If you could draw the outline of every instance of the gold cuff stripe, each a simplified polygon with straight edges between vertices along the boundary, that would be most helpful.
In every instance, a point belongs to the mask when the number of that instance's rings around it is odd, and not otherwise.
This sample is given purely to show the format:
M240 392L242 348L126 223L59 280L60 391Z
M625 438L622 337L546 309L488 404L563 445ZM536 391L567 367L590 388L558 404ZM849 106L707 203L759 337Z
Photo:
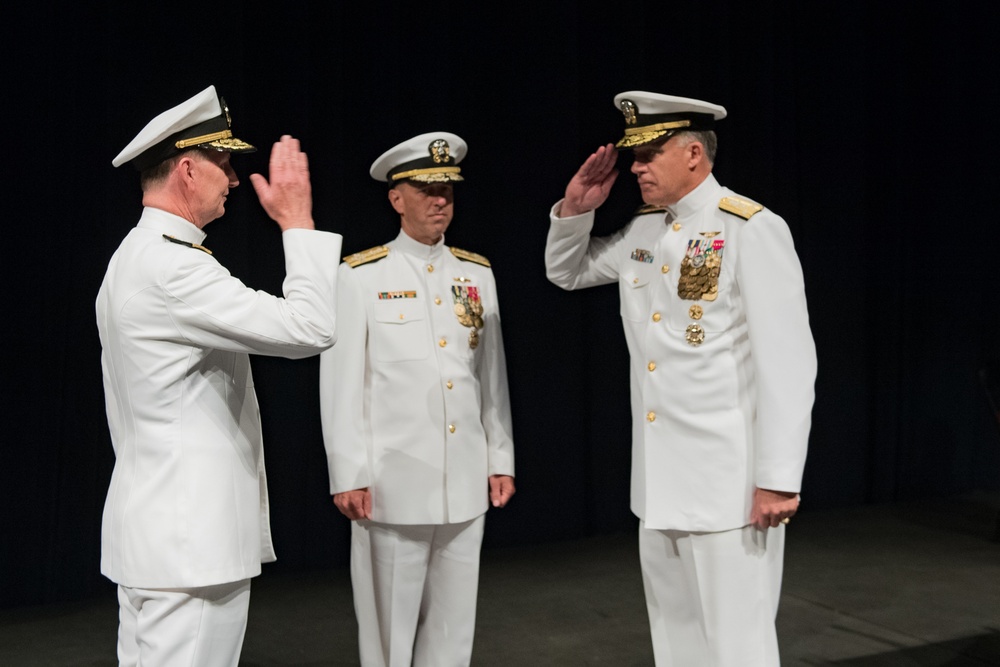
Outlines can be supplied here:
M232 131L227 129L223 131L182 140L177 141L174 146L178 149L181 149L206 143L218 140L232 137Z
M436 167L434 168L415 169L393 174L391 177L393 181L412 177L416 175L433 174L458 174L460 171L460 167Z
M680 120L678 121L668 122L645 126L629 128L625 128L625 134L628 135L655 131L675 129L684 127L688 127L692 124L690 120Z

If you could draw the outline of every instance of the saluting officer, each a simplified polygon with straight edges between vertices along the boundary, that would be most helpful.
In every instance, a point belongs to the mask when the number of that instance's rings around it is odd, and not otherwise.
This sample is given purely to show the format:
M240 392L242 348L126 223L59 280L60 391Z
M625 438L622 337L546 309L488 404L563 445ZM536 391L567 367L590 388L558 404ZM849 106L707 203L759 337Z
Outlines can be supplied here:
M802 272L787 225L776 213L721 186L712 174L717 142L713 125L727 114L721 106L687 98L638 91L619 94L614 101L626 120L625 134L616 147L634 151L632 168L646 204L623 229L608 237L590 238L596 208L604 202L617 176L615 146L602 146L584 162L551 212L545 258L548 279L567 290L618 282L621 313L631 360L632 460L631 509L640 519L640 555L656 665L746 667L779 665L774 622L779 597L785 524L796 511L810 427L816 360L808 319Z
M237 667L247 622L251 578L261 573L261 563L275 560L269 525L268 498L259 412L248 353L300 359L317 354L335 343L336 271L323 259L341 250L341 235L315 230L307 159L297 140L285 135L270 151L269 180L255 173L250 178L262 206L281 228L286 270L283 298L252 289L230 274L204 245L206 225L223 215L230 190L240 183L229 156L256 149L232 135L230 112L212 85L197 95L155 117L112 162L116 167L129 162L140 172L143 213L110 260L96 303L108 421L116 458L103 515L101 572L119 585L120 618L118 652L121 667Z
M488 259L444 244L454 210L453 185L463 180L459 164L466 153L466 143L453 133L433 132L415 137L387 151L370 166L371 177L389 183L388 200L400 218L401 232L392 242L346 257L340 267L338 291L338 344L321 357L321 414L334 503L352 522L351 568L362 665L469 665L473 643L480 549L487 506L504 507L514 492L513 444L506 371L496 287Z

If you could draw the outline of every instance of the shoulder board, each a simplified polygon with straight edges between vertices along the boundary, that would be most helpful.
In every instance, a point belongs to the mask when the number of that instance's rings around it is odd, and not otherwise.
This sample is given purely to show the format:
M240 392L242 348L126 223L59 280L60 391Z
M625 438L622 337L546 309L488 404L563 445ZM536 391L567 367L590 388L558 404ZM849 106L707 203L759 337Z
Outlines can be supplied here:
M448 247L454 256L461 260L477 263L487 267L491 267L491 264L487 258L479 254L454 247Z
M353 268L361 265L381 259L387 256L389 252L389 247L384 245L379 245L350 255L343 258L345 262Z
M638 216L655 213L664 213L668 211L666 207L649 204L644 204L637 209L633 214L633 218Z
M728 196L721 199L719 203L719 209L735 215L748 221L752 216L761 211L764 207L757 203L738 197L732 196Z
M213 254L211 250L201 245L182 240L166 234L162 234L163 238L173 243L191 248L197 249L211 255Z

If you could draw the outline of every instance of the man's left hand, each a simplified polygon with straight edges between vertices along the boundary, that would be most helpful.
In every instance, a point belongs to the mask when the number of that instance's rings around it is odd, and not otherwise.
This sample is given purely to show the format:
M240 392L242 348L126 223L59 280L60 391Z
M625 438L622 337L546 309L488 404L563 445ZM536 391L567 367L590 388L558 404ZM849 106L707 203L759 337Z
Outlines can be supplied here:
M493 507L501 508L505 506L515 492L514 477L507 475L491 475L489 478L489 486L490 500Z
M799 506L799 495L794 492L778 491L756 488L754 492L753 505L750 520L751 524L762 530L775 527L794 516Z

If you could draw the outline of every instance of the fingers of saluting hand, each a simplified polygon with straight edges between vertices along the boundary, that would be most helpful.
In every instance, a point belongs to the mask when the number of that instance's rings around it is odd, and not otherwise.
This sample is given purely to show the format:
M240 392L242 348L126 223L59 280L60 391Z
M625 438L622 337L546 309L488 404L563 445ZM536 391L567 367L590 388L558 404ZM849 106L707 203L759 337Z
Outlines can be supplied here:
M598 207L606 200L618 174L615 168L617 153L612 145L608 144L599 148L591 154L569 182L559 214L560 217L570 217Z
M617 152L611 143L598 148L595 152L590 155L578 171L577 178L586 184L603 182L614 169L617 158Z
M308 160L306 154L301 149L299 140L289 135L283 135L279 141L275 143L272 149L269 166L271 173L272 180L278 175L293 173L308 172Z
M251 174L251 181L265 210L284 230L296 227L310 229L314 228L311 215L312 211L311 186L307 157L301 150L298 139L285 135L273 145L269 162L269 181L259 174Z

